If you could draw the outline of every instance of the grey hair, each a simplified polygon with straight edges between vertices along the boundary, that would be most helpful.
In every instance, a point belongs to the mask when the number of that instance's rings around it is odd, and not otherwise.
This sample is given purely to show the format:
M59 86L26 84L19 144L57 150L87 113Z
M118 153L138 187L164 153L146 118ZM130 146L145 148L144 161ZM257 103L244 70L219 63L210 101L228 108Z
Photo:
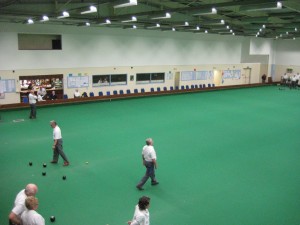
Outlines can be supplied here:
M37 194L38 189L36 185L34 184L28 184L25 189L25 194L28 196L35 196L36 192Z
M152 138L147 138L146 140L146 144L149 145L151 145L152 141L153 142Z
M56 121L52 120L51 119L50 123L53 124L57 125Z

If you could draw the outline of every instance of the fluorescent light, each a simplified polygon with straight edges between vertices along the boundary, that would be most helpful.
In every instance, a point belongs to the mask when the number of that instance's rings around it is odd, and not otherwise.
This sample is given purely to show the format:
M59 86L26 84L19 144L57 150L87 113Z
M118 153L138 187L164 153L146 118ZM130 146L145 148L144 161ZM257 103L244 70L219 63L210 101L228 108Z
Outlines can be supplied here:
M216 8L212 8L210 12L205 11L207 12L201 12L193 14L193 15L197 16L198 15L204 15L217 14L217 9Z
M260 11L271 10L275 10L282 9L282 4L281 2L277 2L276 7L275 6L271 7L268 7L260 8L257 6L254 8L250 9L246 9L246 11Z
M63 11L61 16L58 16L57 19L65 18L70 16L68 12L64 11Z
M125 23L129 22L133 22L137 21L137 18L134 16L132 16L131 20L125 20L121 22Z
M44 22L49 21L49 17L45 15L42 17L41 23L42 22Z
M27 22L27 24L34 24L34 21L32 19L28 19Z
M99 25L106 25L111 24L111 21L108 19L106 19L104 23L100 23Z
M147 29L149 29L160 28L160 24L158 23L154 26L147 27Z
M97 8L95 6L91 6L90 5L89 10L81 12L81 14L86 14L93 13L97 12Z
M151 18L152 19L167 19L171 18L171 14L170 13L166 13L164 16Z
M113 6L115 7L113 8L119 8L131 6L134 6L138 4L137 1L138 0L129 0L129 3L127 0L125 3Z
M198 25L195 29L191 29L191 30L198 31L200 30L200 27Z

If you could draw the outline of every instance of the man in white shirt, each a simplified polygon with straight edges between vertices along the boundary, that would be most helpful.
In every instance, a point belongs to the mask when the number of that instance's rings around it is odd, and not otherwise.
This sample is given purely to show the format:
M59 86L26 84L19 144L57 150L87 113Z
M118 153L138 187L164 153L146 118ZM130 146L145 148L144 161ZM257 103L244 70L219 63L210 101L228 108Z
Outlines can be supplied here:
M148 209L150 206L150 198L145 196L144 196L139 199L138 205L136 205L134 215L132 221L128 221L127 224L130 225L150 225L150 214Z
M74 98L80 98L81 96L80 92L79 92L77 88L74 93Z
M143 186L147 181L149 178L150 176L151 180L151 184L154 185L156 185L160 183L156 181L155 174L155 169L157 169L157 164L156 159L157 159L155 150L153 146L153 142L152 138L148 138L147 140L146 138L146 144L143 148L142 152L142 156L143 164L146 168L146 173L144 176L137 185L136 188L140 190L144 190L143 187Z
M22 213L21 217L22 225L45 225L45 221L43 217L39 214L36 211L38 207L38 199L33 196L28 196L25 201L25 205L27 209Z
M36 105L37 97L34 93L34 90L30 90L30 93L28 99L29 97L29 101L30 107L31 109L29 118L32 119L36 119Z
M63 150L63 145L62 147L63 142L62 139L61 130L58 126L56 122L53 119L51 122L50 120L50 125L53 129L53 138L54 142L52 147L53 151L53 159L51 162L51 163L56 164L58 161L59 155L63 158L64 162L64 166L68 166L69 164L69 162Z
M14 207L9 215L9 220L11 225L17 225L21 224L21 220L20 217L22 213L26 210L25 203L25 199L29 196L35 196L38 190L38 187L34 184L28 184L25 189L21 190L16 197L14 204Z

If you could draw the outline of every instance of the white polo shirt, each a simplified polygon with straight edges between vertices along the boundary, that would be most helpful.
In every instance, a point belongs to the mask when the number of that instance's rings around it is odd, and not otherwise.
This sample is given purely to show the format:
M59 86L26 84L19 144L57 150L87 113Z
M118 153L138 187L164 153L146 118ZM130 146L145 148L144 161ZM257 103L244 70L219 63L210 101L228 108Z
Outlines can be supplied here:
M54 140L61 139L62 139L61 130L57 125L55 126L57 127L53 128L53 138Z
M36 104L37 96L31 93L29 95L29 104Z
M22 213L21 217L22 225L45 225L45 221L43 217L34 210L26 210Z
M144 156L145 161L149 162L153 162L152 161L154 158L156 161L157 156L156 158L156 153L153 146L149 145L150 146L146 145L143 148L142 152L143 158Z
M139 209L138 205L136 205L134 214L133 219L131 225L150 225L150 215L148 209L142 210Z
M13 207L12 212L18 216L22 216L21 215L26 209L25 204L25 200L27 197L25 193L25 189L21 190L17 195L14 203L14 209Z

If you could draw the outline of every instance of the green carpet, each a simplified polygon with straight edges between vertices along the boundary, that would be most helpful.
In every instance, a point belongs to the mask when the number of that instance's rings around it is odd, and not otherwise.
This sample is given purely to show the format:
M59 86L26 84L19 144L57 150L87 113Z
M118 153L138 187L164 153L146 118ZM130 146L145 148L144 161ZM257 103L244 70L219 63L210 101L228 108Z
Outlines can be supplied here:
M299 152L300 140L299 116L300 112L300 90L278 90L276 86L219 91L177 95L63 106L38 108L38 120L28 120L29 109L16 111L1 111L0 134L1 152L0 163L0 224L7 224L7 218L16 195L28 183L36 183L39 187L38 197L40 202L38 212L45 217L46 224L51 224L49 217L56 215L56 225L115 225L124 224L132 218L135 205L142 194L151 197L151 225L296 225L300 223L300 156ZM157 178L160 184L154 187L147 183L144 191L138 191L135 186L145 172L141 160L141 151L146 137L153 137L158 160ZM64 149L72 164L68 168L63 167L61 158L58 165L50 165L52 157L52 129L48 123L52 119L56 120L61 128L64 142ZM12 122L16 119L25 119L25 122ZM45 162L49 165L46 169L41 165ZM30 161L34 162L32 168L28 165ZM43 171L47 172L47 176L42 176ZM65 175L68 180L61 179Z

